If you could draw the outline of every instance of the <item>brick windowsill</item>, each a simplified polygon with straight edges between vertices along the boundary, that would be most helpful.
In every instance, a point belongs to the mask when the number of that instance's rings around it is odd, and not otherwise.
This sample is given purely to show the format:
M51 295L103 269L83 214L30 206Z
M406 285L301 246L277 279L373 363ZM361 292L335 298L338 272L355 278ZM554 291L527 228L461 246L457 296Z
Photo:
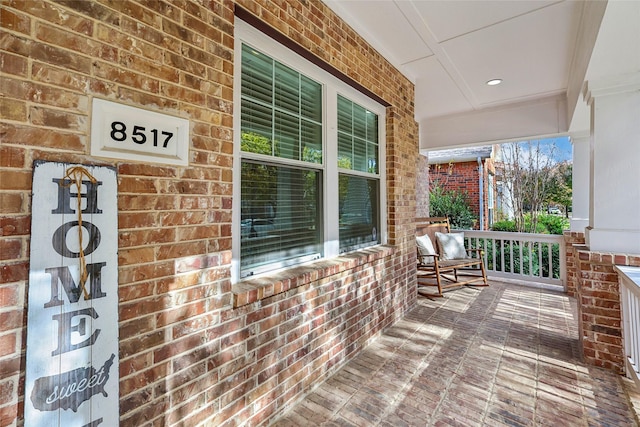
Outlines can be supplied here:
M233 302L233 307L237 308L272 296L286 291L362 265L393 255L395 251L394 246L382 245L376 246L347 253L334 258L321 260L284 270L276 273L263 275L256 278L248 278L232 286Z

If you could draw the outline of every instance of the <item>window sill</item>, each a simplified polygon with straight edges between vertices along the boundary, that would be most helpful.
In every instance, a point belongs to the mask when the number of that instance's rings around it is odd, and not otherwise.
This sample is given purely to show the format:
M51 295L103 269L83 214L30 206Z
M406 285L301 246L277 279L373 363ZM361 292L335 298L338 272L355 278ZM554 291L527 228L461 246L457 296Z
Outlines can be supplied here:
M353 268L373 262L393 254L395 250L393 246L383 245L378 245L373 247L350 252L334 258L317 261L271 274L267 274L256 278L248 278L232 286L233 302L233 307L238 308L287 291Z

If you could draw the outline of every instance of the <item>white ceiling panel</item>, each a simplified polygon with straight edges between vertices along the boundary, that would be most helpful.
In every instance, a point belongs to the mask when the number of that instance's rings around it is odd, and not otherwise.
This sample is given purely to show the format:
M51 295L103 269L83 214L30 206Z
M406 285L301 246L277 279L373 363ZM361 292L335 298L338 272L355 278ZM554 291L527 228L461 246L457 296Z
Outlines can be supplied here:
M498 137L521 136L520 132L562 132L573 114L575 105L568 107L558 100L567 100L569 84L573 95L581 87L588 65L595 75L598 71L583 60L591 55L595 38L589 35L598 31L607 3L602 0L323 0L328 5L416 85L415 116L420 125L421 145L435 147L455 141L466 144ZM624 36L633 43L624 48L618 56L636 53L640 44L633 34ZM503 123L487 123L489 117L493 120L505 117L518 126L502 129ZM637 8L625 7L625 14L633 17L619 18L632 22L639 13ZM492 78L503 78L503 84L490 87L485 83ZM627 6L631 2L615 1L616 6Z
M483 29L448 41L440 44L444 51L475 96L479 107L549 95L566 90L570 63L577 33L580 5L575 2L563 2ZM494 78L504 79L500 86L487 86L485 82Z
M416 102L422 106L419 111L416 111L416 118L418 121L423 118L455 113L468 110L472 108L471 104L445 70L434 55L430 57L417 61L407 66L408 70L415 75L420 76L416 82L415 94Z
M544 1L535 0L531 1L418 1L414 2L415 7L426 24L430 29L439 43L498 23L542 8L558 2L558 0Z
M414 30L407 22L405 17L400 11L395 2L382 0L374 1L332 1L325 2L335 10L341 14L349 16L351 20L347 21L354 29L368 40L370 44L397 66L434 54Z

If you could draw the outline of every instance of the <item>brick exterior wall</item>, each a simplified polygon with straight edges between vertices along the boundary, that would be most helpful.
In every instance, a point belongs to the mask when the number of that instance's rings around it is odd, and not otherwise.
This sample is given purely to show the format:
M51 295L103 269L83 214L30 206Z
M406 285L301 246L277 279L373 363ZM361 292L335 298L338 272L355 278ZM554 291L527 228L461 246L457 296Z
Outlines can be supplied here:
M120 417L122 426L193 425L256 425L265 424L356 353L383 328L398 319L416 300L415 269L416 160L418 156L418 134L413 111L414 87L323 4L317 1L132 1L33 1L7 0L2 4L0 48L1 105L0 190L0 425L23 425L26 313L29 262L31 177L34 159L114 166L118 172L120 391ZM271 286L231 283L233 125L234 11L236 4L390 104L386 116L388 246L293 270L288 275L261 279ZM190 163L186 168L90 157L90 105L94 96L187 118L190 122Z
M479 229L480 209L479 210L480 191L478 167L477 161L470 161L466 162L460 162L430 165L428 173L428 179L431 185L439 184L446 190L458 191L467 195L468 201L472 211L477 220L474 229ZM488 177L490 173L495 173L494 163L492 159L482 159L483 169L483 214L484 230L489 229L489 206L488 199L489 181ZM494 195L496 194L495 183L494 181ZM423 179L423 174L419 176Z
M418 218L423 217L429 217L429 181L430 177L429 172L429 166L427 157L419 154L417 164L416 200L416 215Z
M578 301L579 327L581 344L585 361L590 364L609 369L621 374L625 373L624 355L622 337L622 321L618 275L614 269L614 265L633 266L640 266L640 255L604 253L590 251L587 247L577 245L574 249L574 261L577 266L578 274L576 297Z
M580 249L585 249L585 235L581 232L570 232L564 232L565 248L567 291L568 295L575 297L576 295L579 282L579 261L577 257L577 251Z

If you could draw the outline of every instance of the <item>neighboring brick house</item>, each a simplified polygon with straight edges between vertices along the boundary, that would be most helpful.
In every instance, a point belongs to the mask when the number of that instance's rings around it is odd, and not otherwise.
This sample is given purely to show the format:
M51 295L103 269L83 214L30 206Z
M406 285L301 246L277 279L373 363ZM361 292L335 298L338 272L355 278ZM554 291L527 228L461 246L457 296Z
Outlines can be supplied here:
M428 152L429 174L429 188L435 185L440 185L446 190L459 191L467 196L470 206L477 219L474 225L474 229L488 230L495 220L496 204L496 178L495 157L498 149L498 145L433 151Z

